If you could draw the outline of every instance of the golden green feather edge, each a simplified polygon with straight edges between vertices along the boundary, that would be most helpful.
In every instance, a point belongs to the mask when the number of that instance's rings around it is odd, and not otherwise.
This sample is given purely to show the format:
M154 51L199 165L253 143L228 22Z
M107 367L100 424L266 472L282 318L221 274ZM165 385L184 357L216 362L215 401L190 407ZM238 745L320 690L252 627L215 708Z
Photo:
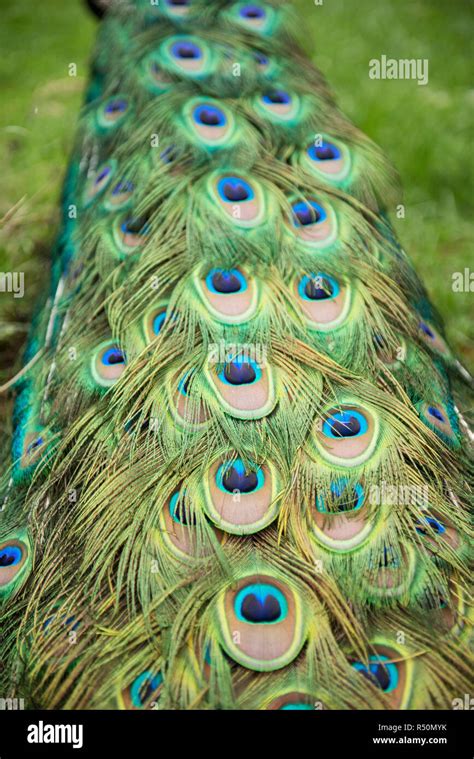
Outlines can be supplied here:
M64 190L63 219L53 262L51 291L33 324L22 376L17 380L11 451L5 456L0 519L0 593L2 616L0 694L25 697L30 708L297 709L449 708L469 690L469 503L471 495L470 431L463 410L469 406L470 380L444 340L439 320L391 229L384 210L396 199L393 177L378 149L339 112L323 79L298 50L291 10L281 3L171 2L154 7L147 2L117 4L101 25L91 81Z

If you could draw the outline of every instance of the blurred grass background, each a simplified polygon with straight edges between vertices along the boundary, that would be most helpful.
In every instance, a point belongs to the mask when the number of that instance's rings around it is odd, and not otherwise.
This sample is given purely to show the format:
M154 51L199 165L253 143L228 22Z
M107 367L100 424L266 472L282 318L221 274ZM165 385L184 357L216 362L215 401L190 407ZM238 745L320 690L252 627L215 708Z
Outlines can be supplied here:
M452 274L470 266L474 272L472 206L474 182L472 139L474 96L472 87L471 45L473 26L473 4L465 0L414 0L324 0L321 6L313 0L295 0L306 47L333 87L343 111L376 142L381 145L401 174L406 210L405 220L393 219L399 237L425 281L433 300L446 320L449 339L467 365L474 365L473 292L453 293ZM0 201L0 271L25 271L26 297L22 303L8 295L9 320L23 336L38 292L47 286L47 258L57 220L57 202L88 70L88 62L97 23L80 0L61 2L57 0L2 0L0 15L0 83L2 102L0 121L0 169L3 183ZM384 55L395 58L429 58L429 85L422 87L414 81L369 80L369 60ZM69 63L77 64L77 77L68 76ZM0 331L9 329L0 319Z

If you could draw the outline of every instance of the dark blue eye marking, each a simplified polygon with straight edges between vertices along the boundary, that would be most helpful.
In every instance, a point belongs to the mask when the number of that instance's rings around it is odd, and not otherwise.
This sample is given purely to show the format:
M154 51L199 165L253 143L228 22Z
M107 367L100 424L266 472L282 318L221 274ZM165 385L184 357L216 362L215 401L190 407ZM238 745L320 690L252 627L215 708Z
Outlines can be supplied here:
M44 438L40 436L37 438L29 444L26 451L29 456L31 454L40 447L44 442Z
M112 191L112 195L117 195L132 192L134 188L134 186L132 182L125 180L117 183L114 187Z
M341 152L338 147L329 141L323 140L320 146L313 145L308 148L307 152L310 158L315 161L326 161L335 160L341 158Z
M346 512L359 510L365 502L365 494L362 486L359 482L354 486L350 486L346 478L339 481L331 483L330 489L331 489L330 508L326 508L324 496L318 495L316 501L316 507L319 512L326 513Z
M160 158L164 164L168 164L173 163L178 158L179 154L178 149L176 145L170 145L160 154Z
M247 288L247 283L244 276L237 269L227 270L215 269L210 271L206 278L206 286L211 292L219 294L234 294L238 292L244 292Z
M387 656L379 655L369 657L368 666L359 661L353 662L352 667L371 682L382 690L383 692L388 693L396 689L398 685L399 678L397 665L391 662Z
M192 59L198 59L202 58L202 51L200 47L194 43L189 41L178 41L173 44L171 52L176 58L189 60Z
M115 99L106 104L105 108L105 112L109 114L117 114L125 112L128 106L126 99Z
M301 280L298 287L298 292L301 298L305 300L326 300L336 298L340 292L340 287L336 280L325 274L318 272L319 273L304 276Z
M228 176L220 179L217 187L219 195L223 201L233 203L253 200L255 196L254 190L249 183L238 177Z
M300 201L292 205L293 217L294 226L307 226L324 222L327 218L327 214L323 207L314 201Z
M140 709L146 702L158 689L163 682L163 678L161 673L155 674L150 671L145 671L134 681L130 687L130 696L133 706Z
M268 66L269 64L269 58L265 55L262 53L257 51L254 55L256 62L261 66Z
M343 411L332 413L323 423L322 431L325 436L338 439L352 437L357 437L366 433L368 429L368 423L362 413L352 410L350 411Z
M224 112L220 109L211 105L201 105L196 107L193 114L196 122L206 126L217 127L221 127L225 126L227 122L227 118Z
M247 470L241 459L237 459L231 463L225 463L220 466L216 475L216 480L218 487L226 492L231 493L238 491L244 494L255 492L263 487L265 478L262 470L258 468L253 471Z
M131 218L122 223L121 228L124 235L131 235L144 237L148 235L150 231L150 226L147 219L139 217L137 218Z
M240 9L240 17L247 19L263 19L266 15L264 8L254 4L250 4L245 6Z
M125 363L125 355L120 349L116 348L111 348L103 353L101 360L103 365L108 366L113 366L119 364Z
M286 599L282 592L276 587L266 583L255 583L241 589L237 595L234 602L234 608L237 618L241 621L253 624L274 624L282 621L287 617L288 611L288 604Z
M446 527L439 521L433 517L428 516L424 516L418 520L415 527L417 532L422 535L429 536L430 532L440 535L446 532Z
M0 549L0 568L3 568L17 565L21 562L23 555L21 548L15 545L8 545Z
M439 421L446 424L446 420L443 414L440 412L438 408L429 405L428 409L428 413L433 417Z
M433 340L435 339L435 335L434 333L428 325L424 322L420 322L419 325L423 333L431 339Z
M95 180L95 185L99 184L110 175L111 171L110 167L107 166L102 169L98 175Z
M287 105L291 103L292 99L291 95L287 92L283 90L272 90L262 95L262 100L265 104L274 105Z
M253 360L247 360L242 357L237 357L225 364L223 371L219 375L219 379L223 382L235 386L239 386L252 384L261 378L261 369Z
M191 379L194 373L193 368L185 374L183 378L179 381L178 386L178 390L183 396L188 397L189 393L189 387Z
M194 513L188 508L186 508L185 497L185 490L182 494L178 491L170 498L169 509L170 514L174 522L187 526L196 525L196 518Z
M172 6L189 6L190 4L190 0L166 0L166 4Z
M154 317L152 327L154 335L158 335L160 332L166 319L167 314L166 310L163 310Z

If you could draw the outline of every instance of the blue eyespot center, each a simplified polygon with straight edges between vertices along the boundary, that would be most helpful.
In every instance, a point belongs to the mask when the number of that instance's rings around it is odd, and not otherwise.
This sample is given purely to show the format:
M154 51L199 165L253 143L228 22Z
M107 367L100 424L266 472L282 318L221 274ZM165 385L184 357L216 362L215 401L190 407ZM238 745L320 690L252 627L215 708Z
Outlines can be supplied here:
M104 366L112 366L125 363L125 354L119 349L114 347L106 350L102 356L102 362Z
M222 200L225 202L237 203L251 200L256 196L250 184L242 178L229 176L221 178L218 183L218 192Z
M170 514L174 522L187 526L196 526L196 516L187 505L184 493L177 491L170 500L169 507Z
M109 102L105 107L106 113L111 114L117 114L125 112L127 108L127 101L124 99L116 99Z
M220 466L216 476L216 481L221 488L229 493L235 493L236 491L242 494L246 494L254 492L262 487L264 483L264 475L261 469L257 469L253 470L246 468L242 460L238 459L230 464L224 464Z
M187 60L199 59L202 58L202 51L200 47L194 43L189 41L180 41L175 43L172 47L172 54L177 58Z
M443 423L447 422L444 416L437 407L430 406L429 405L428 410L428 414L430 415L437 420Z
M0 568L4 568L18 565L22 561L23 553L20 547L15 545L4 546L0 551Z
M435 339L435 334L427 324L423 322L420 322L419 326L424 334L428 337L433 340Z
M236 269L230 270L219 270L212 270L206 278L206 285L211 292L227 295L234 294L243 291L248 287L245 279L241 273Z
M126 220L121 226L121 229L124 235L129 235L145 237L150 231L150 227L147 219L143 217L137 217Z
M329 142L324 140L321 145L313 145L308 148L307 152L310 158L314 161L329 161L336 160L341 158L341 152L337 146Z
M369 657L368 666L359 661L353 662L352 667L376 686L386 693L388 693L396 689L398 685L399 678L397 665L391 662L387 656L379 655L374 655Z
M44 444L44 437L40 436L34 440L28 445L27 450L27 454L29 455L33 453Z
M99 185L101 183L109 176L111 172L111 168L109 167L104 167L99 173L96 178L95 181L95 185Z
M328 275L318 272L305 275L300 281L298 287L298 292L301 298L305 300L317 301L334 299L340 294L340 286L338 282Z
M351 486L345 478L341 480L330 484L329 504L327 504L324 495L317 495L316 507L319 512L326 513L346 512L359 510L362 506L365 500L364 489L359 482L355 486Z
M251 384L256 381L258 377L257 368L254 362L245 360L239 357L227 363L224 368L223 375L223 379L229 384L236 386Z
M150 671L145 671L137 678L130 687L130 696L133 706L140 709L146 702L159 688L163 681L162 673L155 674Z
M327 214L323 207L314 201L300 201L292 205L293 219L295 226L305 226L322 223L327 219Z
M262 98L263 102L269 105L287 105L291 103L292 99L291 95L287 92L283 90L277 89L279 90L271 90L265 93Z
M166 319L167 314L166 309L161 311L154 317L152 326L153 332L157 336L160 332Z
M416 532L422 535L429 536L430 532L440 535L446 532L446 527L438 520L433 517L427 516L423 516L416 524Z
M117 183L114 187L112 191L112 195L118 195L131 192L133 191L134 187L133 183L125 180L126 181L121 181Z
M287 617L288 611L288 603L282 592L276 587L267 583L256 583L241 589L235 598L234 607L237 618L241 621L253 624L274 624L282 621Z
M226 116L222 110L214 106L208 105L199 105L194 111L194 117L197 122L203 125L213 127L223 127L227 122Z
M260 52L256 52L254 55L256 62L261 66L268 66L269 62L269 58L267 56Z
M344 410L332 413L324 422L322 429L324 435L331 438L343 438L356 437L364 434L368 429L368 422L362 413L351 410L349 411Z
M240 9L240 13L241 17L247 19L260 19L264 18L266 14L263 8L255 4L249 4Z

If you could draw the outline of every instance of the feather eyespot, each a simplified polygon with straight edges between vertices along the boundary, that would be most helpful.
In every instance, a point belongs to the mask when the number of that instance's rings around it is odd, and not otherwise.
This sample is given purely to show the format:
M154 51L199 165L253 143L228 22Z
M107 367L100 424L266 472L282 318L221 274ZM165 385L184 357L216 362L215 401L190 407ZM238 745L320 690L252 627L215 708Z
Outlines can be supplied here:
M371 456L378 441L379 425L377 418L368 411L359 407L345 404L338 408L333 408L323 413L319 428L316 435L316 444L325 459L343 466L354 466L365 461Z
M253 464L245 464L241 458L230 460L217 460L210 468L204 487L204 507L210 519L225 532L238 535L252 534L261 530L270 524L276 517L279 506L277 495L279 478L273 466L267 462L259 467Z
M190 120L191 126L198 137L203 144L210 149L223 147L231 145L231 139L234 133L235 123L232 113L221 105L218 105L210 99L198 98L200 99L194 99L185 106L185 113Z
M247 321L255 315L259 303L258 288L255 281L249 279L241 269L211 269L203 279L195 275L195 283L199 293L207 309L214 318L222 322L232 324L239 324Z
M132 196L134 189L134 184L128 180L121 180L115 183L107 194L104 205L110 210L117 210L126 206L129 202Z
M212 183L212 192L222 210L231 221L238 226L245 227L254 227L263 220L265 212L264 195L256 182L248 180L241 176L229 174L215 177Z
M423 342L432 350L445 356L449 356L450 351L445 341L432 324L425 321L419 321L419 334Z
M353 512L361 509L365 501L365 494L362 486L359 482L353 487L349 485L348 480L342 478L342 480L331 483L330 490L330 497L328 503L323 495L318 495L316 509L322 513L332 513L330 514Z
M315 509L312 510L314 536L318 541L334 551L347 552L354 550L367 538L374 528L374 520L368 518L364 488L360 482L352 486L346 478L332 483L328 494L318 493Z
M222 295L232 295L244 292L247 288L247 281L243 274L237 269L228 270L220 269L212 269L206 277L206 286L211 293Z
M110 128L118 126L125 118L129 110L129 103L125 97L116 96L108 99L100 108L98 112L98 120L100 125L105 128Z
M346 179L349 174L351 167L351 162L350 153L346 146L341 143L324 138L320 143L311 144L307 149L304 155L304 160L305 164L311 171L324 180L337 184Z
M201 40L190 35L185 35L174 37L164 42L162 48L169 61L172 68L180 74L192 78L199 78L205 75L210 70L211 60L211 54L206 44Z
M167 305L168 306L167 300L156 305L145 315L143 323L143 329L146 342L149 343L153 342L157 336L161 333L168 317ZM171 318L175 318L173 314Z
M275 14L274 9L269 5L265 4L238 2L228 11L232 19L249 30L261 34L265 34L270 31Z
M129 687L121 692L119 701L123 708L133 710L143 709L149 707L151 703L159 699L161 690L163 685L163 677L161 672L155 673L153 671L147 670L137 677Z
M337 223L336 216L333 210L329 205L323 204L313 199L306 199L292 202L291 207L291 212L287 225L292 234L294 235L306 245L318 248L323 248L329 246L336 240L337 234Z
M458 430L451 421L451 416L445 407L440 404L428 403L424 402L419 405L420 415L424 423L448 444L455 446L459 445Z
M397 665L393 663L385 656L370 656L367 665L359 661L352 662L353 669L367 679L374 685L385 693L389 693L397 688L399 679Z
M29 553L28 545L24 541L16 540L8 540L0 544L0 598L3 590L5 592L11 584L17 578L24 567Z
M271 368L250 358L249 356L237 353L228 357L221 369L212 367L206 369L206 374L218 395L219 401L225 412L236 418L247 419L256 419L268 415L273 409L276 403L275 382Z
M191 0L165 0L166 11L169 16L176 17L183 17L188 15L191 5Z
M316 329L325 331L337 328L345 321L349 313L351 305L350 291L346 285L337 281L334 277L322 272L314 272L294 281L294 290L301 308L308 324Z
M259 114L265 118L277 123L281 122L285 123L298 121L302 113L302 106L300 97L281 88L275 87L266 91L254 100L255 107Z
M125 369L126 360L124 352L112 342L108 341L99 347L92 359L92 374L96 382L103 387L109 387L116 383L123 373Z
M260 671L273 671L287 665L296 658L304 643L306 635L306 629L300 601L288 585L272 577L264 575L255 575L243 578L234 587L223 594L218 603L218 619L222 637L222 644L228 655L238 663L249 669Z
M193 558L195 559L209 555L212 551L212 544L207 533L196 530L197 522L197 515L185 488L181 488L170 497L160 515L160 524L155 536L157 549L162 551L162 541L164 537L167 546L174 555L181 560ZM216 538L220 539L220 533L215 531ZM205 527L206 523L204 519L201 527Z
M261 369L255 361L242 356L238 356L226 363L222 372L220 373L219 378L223 383L234 386L250 385L260 380L262 375Z
M26 468L37 464L45 452L47 443L46 435L42 432L35 431L33 432L29 432L25 437L23 447L23 454L21 460L21 467Z
M115 232L120 248L126 252L129 252L144 245L151 232L151 228L147 218L143 217L131 217L118 220Z
M349 660L354 673L354 677L360 676L368 680L372 686L384 693L390 704L390 708L401 710L408 709L412 690L414 668L412 660L396 649L376 640L370 647L376 652L369 656L367 661L362 661L354 657Z
M112 179L116 166L115 162L110 162L109 164L105 164L98 169L90 180L87 182L84 194L84 204L86 207L92 203L96 198L104 192L109 185Z

